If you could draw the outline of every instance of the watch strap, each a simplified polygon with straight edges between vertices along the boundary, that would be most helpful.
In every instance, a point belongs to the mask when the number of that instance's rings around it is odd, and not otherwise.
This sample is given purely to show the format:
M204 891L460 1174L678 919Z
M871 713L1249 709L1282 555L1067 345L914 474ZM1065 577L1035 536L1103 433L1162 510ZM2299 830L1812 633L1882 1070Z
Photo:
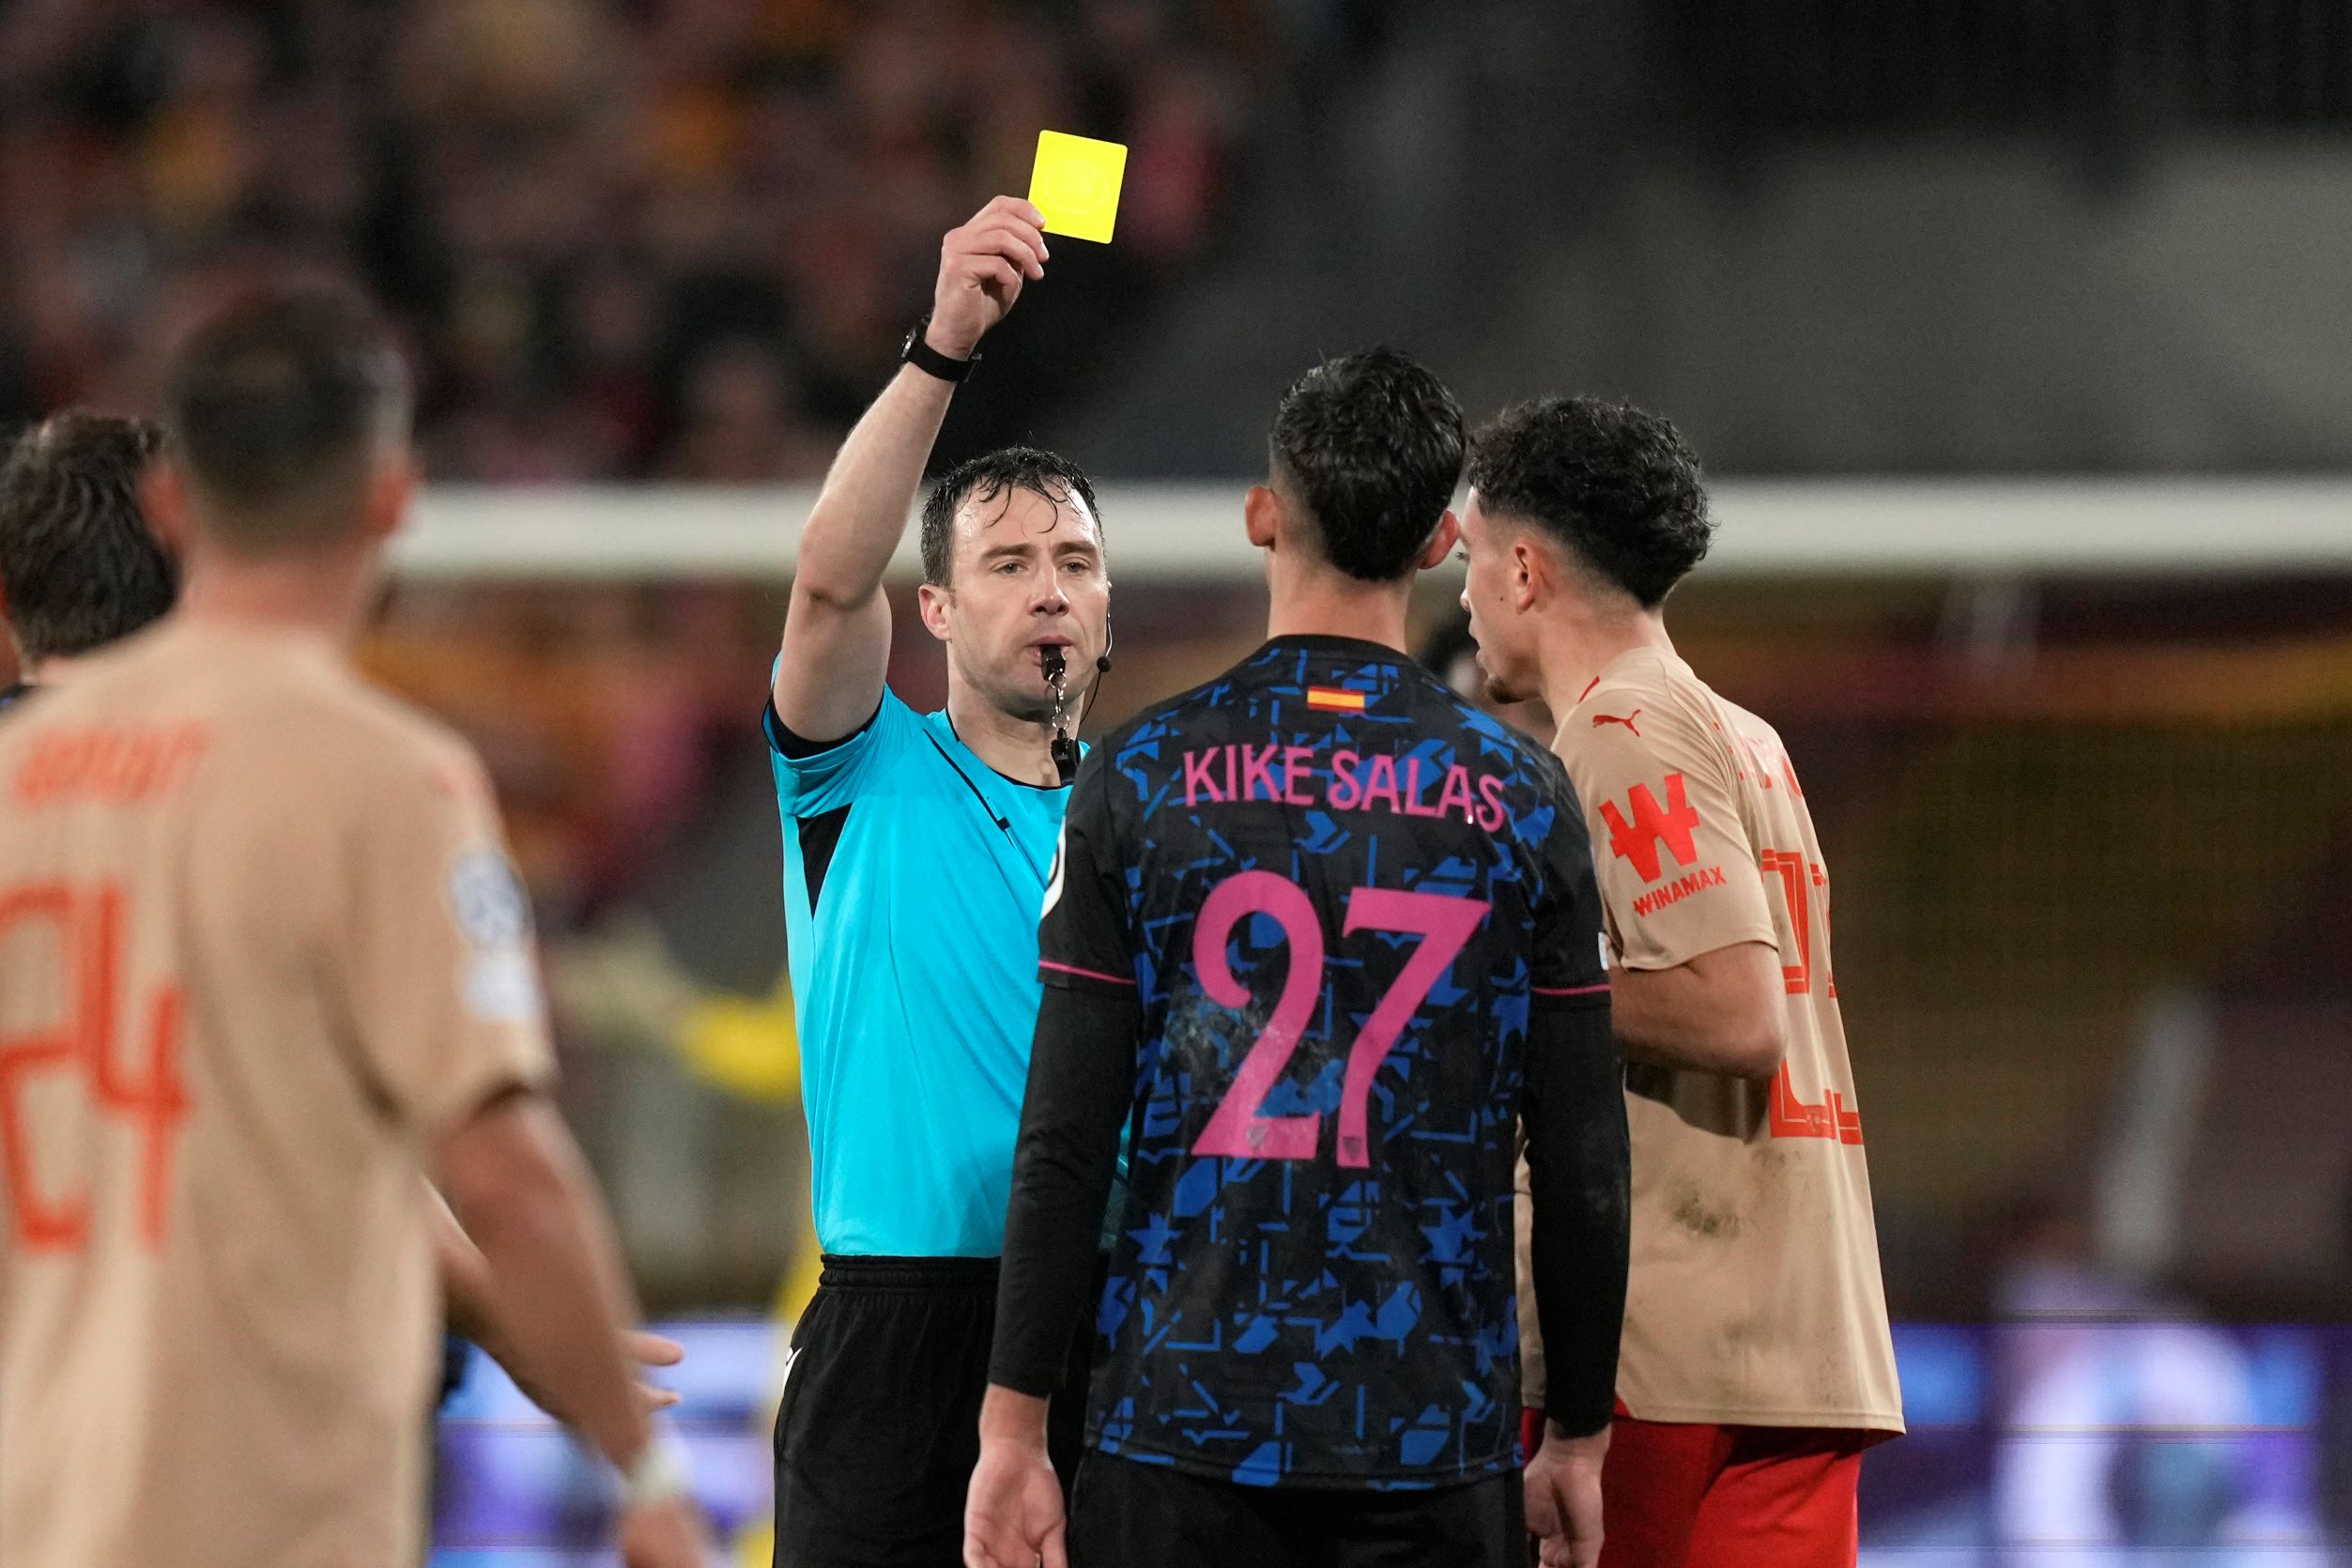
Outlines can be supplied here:
M965 379L980 357L976 352L967 359L955 359L930 346L925 336L931 315L927 312L907 336L901 351L900 360L935 377L957 384Z

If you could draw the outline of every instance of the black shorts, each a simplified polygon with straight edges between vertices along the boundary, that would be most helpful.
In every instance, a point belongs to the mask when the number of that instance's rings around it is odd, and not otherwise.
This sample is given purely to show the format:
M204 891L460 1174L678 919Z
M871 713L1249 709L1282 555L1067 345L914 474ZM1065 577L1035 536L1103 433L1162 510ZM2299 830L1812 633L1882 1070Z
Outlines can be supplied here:
M776 1439L776 1568L961 1568L965 1494L977 1454L977 1418L987 1385L998 1269L995 1259L825 1257L820 1286L792 1334ZM1049 1445L1066 1490L1083 1447L1087 1333L1073 1347L1068 1391L1051 1402Z
M1069 1532L1071 1568L1524 1568L1531 1560L1519 1475L1515 1472L1434 1490L1382 1491L1362 1487L1255 1487L1184 1473L1168 1467L1089 1453L1078 1475Z

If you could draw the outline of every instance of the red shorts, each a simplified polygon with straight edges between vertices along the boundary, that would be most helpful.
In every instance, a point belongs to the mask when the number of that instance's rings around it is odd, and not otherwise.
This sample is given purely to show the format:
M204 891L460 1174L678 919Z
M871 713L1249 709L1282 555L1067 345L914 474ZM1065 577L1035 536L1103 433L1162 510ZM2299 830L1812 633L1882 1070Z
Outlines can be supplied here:
M1881 1435L1852 1430L1752 1427L1648 1422L1630 1417L1620 1407L1603 1472L1604 1534L1600 1568L1853 1568L1858 1550L1857 1489L1861 1453Z

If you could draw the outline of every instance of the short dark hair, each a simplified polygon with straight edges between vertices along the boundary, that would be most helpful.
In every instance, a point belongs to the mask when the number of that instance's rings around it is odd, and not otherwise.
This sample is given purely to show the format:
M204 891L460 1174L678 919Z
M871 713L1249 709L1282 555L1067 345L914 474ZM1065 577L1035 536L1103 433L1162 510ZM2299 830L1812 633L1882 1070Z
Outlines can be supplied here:
M1472 441L1468 478L1485 513L1531 519L1571 548L1588 567L1652 609L1705 557L1714 531L1697 455L1668 421L1626 404L1581 396L1545 398L1510 407L1479 429Z
M149 529L138 494L142 472L164 443L161 427L147 422L75 410L59 414L26 433L0 467L0 585L10 628L27 662L87 653L136 632L168 612L177 594L176 565Z
M925 582L944 588L951 581L953 559L952 525L957 512L967 499L985 502L1016 490L1028 490L1059 506L1078 500L1099 533L1101 522L1091 480L1076 464L1051 452L1019 444L984 453L958 465L938 482L924 503L919 533Z
M1352 577L1390 583L1407 576L1441 521L1461 475L1465 446L1464 416L1451 392L1436 376L1395 348L1378 346L1324 361L1295 380L1281 399L1269 438L1269 466L1278 483L1285 483L1307 512L1330 563Z
M205 520L232 546L261 550L331 542L349 530L363 484L386 441L405 440L411 399L410 380L390 331L366 301L339 286L301 284L264 288L243 295L205 319L179 346L167 376L169 417L180 460L209 506Z

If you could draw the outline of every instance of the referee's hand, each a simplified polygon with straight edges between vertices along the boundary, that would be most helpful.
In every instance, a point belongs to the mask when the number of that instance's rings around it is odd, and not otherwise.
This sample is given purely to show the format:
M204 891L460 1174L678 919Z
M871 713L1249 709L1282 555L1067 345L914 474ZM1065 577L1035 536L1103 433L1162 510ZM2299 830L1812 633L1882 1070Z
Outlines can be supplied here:
M970 359L982 337L1009 313L1026 282L1041 280L1048 253L1043 231L1044 215L1027 201L1007 195L994 198L971 220L945 236L930 322L925 339L934 350L952 358Z
M1068 1568L1061 1488L1043 1445L984 1439L968 1492L962 1561L969 1568Z

